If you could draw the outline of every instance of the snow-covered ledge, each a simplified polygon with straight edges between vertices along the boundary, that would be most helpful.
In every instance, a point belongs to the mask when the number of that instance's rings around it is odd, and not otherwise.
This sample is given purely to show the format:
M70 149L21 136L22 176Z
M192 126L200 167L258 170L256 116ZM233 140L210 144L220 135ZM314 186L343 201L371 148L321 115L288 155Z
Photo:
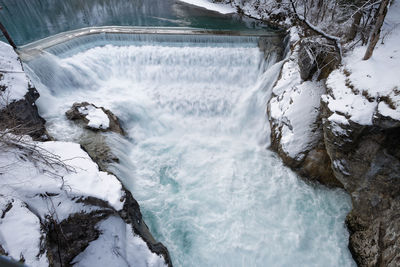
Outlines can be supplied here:
M0 207L3 212L0 222L0 243L6 254L16 260L24 259L27 266L46 266L50 263L48 257L51 249L50 234L44 228L53 226L57 232L57 224L61 224L77 214L86 214L82 221L94 219L90 215L104 216L104 220L95 223L95 231L98 231L96 240L88 240L89 246L72 260L78 266L99 266L107 262L122 266L128 266L127 263L137 266L165 266L164 258L151 252L144 241L132 231L132 227L120 217L118 212L124 208L125 194L121 184L115 176L98 170L98 167L81 148L78 144L65 142L34 142L28 137L19 137L7 134L2 137L6 142L2 142L0 157L1 174L0 185ZM59 236L61 242L71 242L68 237ZM84 242L86 237L83 233L80 242ZM103 201L100 206L98 201Z
M31 124L40 124L44 131L44 121L39 115L34 102L39 95L30 83L14 50L7 44L0 42L0 207L1 211L0 222L0 253L16 261L22 261L29 266L52 266L56 265L95 266L113 265L120 266L167 266L171 264L167 249L160 243L155 242L143 220L138 203L115 176L107 172L100 171L99 167L77 143L51 141L45 142L34 141L30 136L15 134L15 125L20 130L32 134ZM93 108L84 112L90 123L99 128L107 126L108 118L103 109ZM8 113L21 113L22 118L14 117L8 121Z

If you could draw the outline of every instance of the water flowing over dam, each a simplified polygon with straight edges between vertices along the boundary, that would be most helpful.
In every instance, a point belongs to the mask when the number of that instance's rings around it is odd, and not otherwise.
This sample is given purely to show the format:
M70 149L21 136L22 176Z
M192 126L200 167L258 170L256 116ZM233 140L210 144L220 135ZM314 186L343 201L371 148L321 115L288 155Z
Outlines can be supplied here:
M351 206L348 196L342 191L309 186L283 165L276 155L268 150L269 128L265 113L271 87L279 75L281 63L272 48L267 56L259 47L259 37L252 36L136 34L127 35L114 33L82 36L48 48L39 56L26 63L26 68L41 94L38 105L52 135L61 140L79 140L80 129L65 119L64 113L74 102L87 101L112 110L121 118L130 138L125 140L113 135L108 136L108 141L121 161L112 168L139 202L147 223L157 239L164 243L170 251L175 266L352 266L353 262L347 247L348 234L344 225L344 219Z

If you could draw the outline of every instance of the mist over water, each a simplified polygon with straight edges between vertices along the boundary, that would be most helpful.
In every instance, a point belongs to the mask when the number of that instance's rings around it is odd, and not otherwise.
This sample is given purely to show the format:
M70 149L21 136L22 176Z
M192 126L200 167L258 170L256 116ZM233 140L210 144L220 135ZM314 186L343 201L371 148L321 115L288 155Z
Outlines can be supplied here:
M129 137L128 141L110 133L107 140L122 162L112 168L139 202L146 221L156 239L164 243L170 251L174 266L355 266L347 247L348 234L344 224L345 217L351 208L350 198L342 191L309 186L283 165L276 155L268 150L270 129L266 116L266 109L271 87L279 74L281 64L272 53L266 60L257 45L257 38L201 36L195 37L172 37L148 36L146 41L132 38L128 41L112 41L80 39L73 44L64 44L49 50L47 55L27 63L27 70L41 94L38 104L41 113L47 121L50 134L61 140L78 140L80 133L79 128L66 120L64 114L74 102L86 101L111 110L121 119Z

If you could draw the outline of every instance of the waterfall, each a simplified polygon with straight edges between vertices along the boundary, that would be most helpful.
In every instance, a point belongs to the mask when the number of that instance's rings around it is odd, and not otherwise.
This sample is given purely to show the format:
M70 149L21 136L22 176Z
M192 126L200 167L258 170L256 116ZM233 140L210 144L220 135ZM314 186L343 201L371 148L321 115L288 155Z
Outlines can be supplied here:
M77 126L66 120L64 113L74 102L87 101L111 110L120 117L130 139L123 139L110 133L107 140L121 161L112 168L139 202L146 221L155 237L168 247L175 266L355 266L347 247L348 234L343 222L351 207L350 198L342 191L310 186L301 181L294 173L285 167L274 153L268 150L269 125L266 116L266 104L270 96L272 86L279 74L282 63L273 51L267 56L258 46L258 38L252 37L207 36L135 35L116 35L111 36L95 35L80 38L48 48L42 55L26 63L25 67L41 94L38 104L40 112L47 119L49 132L60 140L78 140L80 133Z

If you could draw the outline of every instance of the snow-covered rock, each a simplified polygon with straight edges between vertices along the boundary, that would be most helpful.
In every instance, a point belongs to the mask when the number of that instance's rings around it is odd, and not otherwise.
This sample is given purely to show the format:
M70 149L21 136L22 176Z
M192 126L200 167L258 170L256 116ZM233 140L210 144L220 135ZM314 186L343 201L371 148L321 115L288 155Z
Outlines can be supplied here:
M320 98L325 92L325 86L323 81L304 81L301 77L299 63L299 52L300 48L299 41L298 30L294 27L290 32L292 46L291 51L282 67L280 78L275 85L272 92L272 96L268 104L268 112L271 128L271 147L276 150L286 164L308 178L322 182L329 185L339 186L339 184L334 178L330 166L330 160L324 148L322 140L322 132L320 116Z
M92 104L85 102L80 103L74 103L70 110L66 111L66 115L68 119L78 122L83 122L86 128L95 131L110 131L118 133L122 135L125 134L120 124L119 120L111 111L106 109L102 107L98 107Z
M322 99L333 113L340 114L355 123L362 125L375 125L380 123L379 118L385 117L389 120L400 121L400 51L399 47L400 39L400 18L396 12L400 10L398 1L395 1L389 10L383 27L381 36L383 36L382 42L378 44L374 51L373 57L368 60L363 60L363 56L366 48L361 46L356 48L343 59L343 67L333 72L329 77L327 83L329 94L325 95ZM394 123L392 127L398 127L399 123Z
M40 220L33 212L29 210L26 204L17 198L10 196L4 196L0 198L0 207L2 211L2 217L0 221L0 243L3 249L8 255L10 257L16 260L22 260L29 266L48 266L48 261L46 256L40 250L41 238L43 234L41 230Z
M272 127L273 134L278 138L281 148L286 155L299 161L303 159L305 153L319 141L320 135L316 131L319 112L320 99L321 95L325 93L325 88L322 82L315 83L304 81L300 77L299 68L296 60L298 53L294 52L283 66L281 77L277 83L273 90L273 96L269 103L269 111Z
M0 207L3 212L0 222L0 243L5 252L17 261L23 258L29 266L45 266L60 262L67 264L74 258L74 263L86 262L93 263L97 260L92 254L82 250L88 245L89 252L92 247L114 248L119 246L122 253L118 253L112 249L103 249L97 253L104 259L115 259L131 266L140 263L144 266L166 266L164 258L152 252L149 248L149 240L143 241L141 237L137 235L142 229L147 229L141 219L139 207L130 194L123 187L115 176L98 170L97 166L78 144L65 142L36 142L27 137L23 137L2 133L0 160ZM109 228L118 227L126 230L114 231L110 232ZM110 226L110 220L116 221L116 226ZM130 214L136 214L132 219ZM64 245L57 245L60 241Z
M93 105L87 105L89 106L79 108L79 112L88 120L88 127L96 129L105 129L109 128L110 121L109 121L108 117L104 112L102 109L94 107Z
M20 61L17 55L11 46L5 43L0 41L0 109L2 109L11 103L19 100L24 99L25 94L28 92L29 85L29 81L23 69Z

